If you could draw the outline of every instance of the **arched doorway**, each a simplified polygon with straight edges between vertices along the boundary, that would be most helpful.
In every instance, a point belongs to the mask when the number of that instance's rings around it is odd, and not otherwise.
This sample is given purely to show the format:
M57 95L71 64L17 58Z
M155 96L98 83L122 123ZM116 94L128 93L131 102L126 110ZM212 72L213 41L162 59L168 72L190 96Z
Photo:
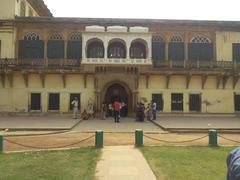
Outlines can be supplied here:
M117 83L111 83L107 85L106 86L103 93L104 93L104 96L103 103L109 104L108 105L113 103L116 100L120 101L120 102L125 104L127 106L125 106L121 115L123 116L127 116L131 111L132 101L132 96L130 90L125 84L119 83L115 82Z

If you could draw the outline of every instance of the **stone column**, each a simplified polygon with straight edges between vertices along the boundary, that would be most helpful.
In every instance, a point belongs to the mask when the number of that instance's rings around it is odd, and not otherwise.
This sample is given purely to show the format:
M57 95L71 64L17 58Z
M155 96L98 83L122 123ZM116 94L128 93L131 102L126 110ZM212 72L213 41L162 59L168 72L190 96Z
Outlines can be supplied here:
M187 62L189 61L188 54L188 49L189 35L188 33L185 33L184 40L184 61Z
M133 96L133 100L132 109L134 113L136 109L136 105L138 101L139 97L137 96L139 96L139 92L137 91L133 91L132 96Z
M64 59L67 59L67 42L69 41L65 40L64 41Z
M97 90L95 90L95 104L94 102L95 106L95 113L96 117L100 117L101 104L100 101L100 92L97 88Z
M108 50L108 41L106 39L104 42L104 59L106 60L108 58L108 54L107 56L108 52L107 54Z
M168 58L168 44L169 44L167 40L165 43L165 61L166 61L170 60Z
M127 60L130 59L130 51L131 43L127 38L126 43L126 58Z
M47 47L48 41L46 38L44 41L44 61L47 66L48 63L47 51Z

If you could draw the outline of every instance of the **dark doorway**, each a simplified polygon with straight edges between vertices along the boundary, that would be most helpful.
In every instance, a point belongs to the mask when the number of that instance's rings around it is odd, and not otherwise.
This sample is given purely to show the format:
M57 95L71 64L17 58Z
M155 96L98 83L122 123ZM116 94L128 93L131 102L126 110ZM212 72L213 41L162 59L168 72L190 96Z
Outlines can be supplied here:
M172 94L171 95L171 110L174 111L183 111L183 94L181 93L174 93Z
M235 111L240 112L240 94L234 94L234 101Z
M30 98L30 110L33 111L40 111L41 109L41 94L39 93L31 93Z
M193 112L201 112L201 98L200 94L190 94L189 97L189 110Z
M49 110L59 110L60 108L59 109L60 105L60 97L59 93L49 93L48 109Z
M125 105L124 108L121 109L121 114L123 117L127 116L128 110L129 108L127 107L130 107L129 102L129 98L125 88L121 85L117 83L115 84L114 84L108 87L108 88L105 95L104 103L108 104L112 104L113 102L117 100L121 102L121 103Z
M73 105L71 103L75 98L75 96L78 100L78 110L80 110L80 94L78 93L71 93L70 96L69 109L72 110L73 110Z
M155 102L157 106L156 107L157 111L163 111L163 105L164 105L163 101L162 94L152 94L152 98L153 102Z

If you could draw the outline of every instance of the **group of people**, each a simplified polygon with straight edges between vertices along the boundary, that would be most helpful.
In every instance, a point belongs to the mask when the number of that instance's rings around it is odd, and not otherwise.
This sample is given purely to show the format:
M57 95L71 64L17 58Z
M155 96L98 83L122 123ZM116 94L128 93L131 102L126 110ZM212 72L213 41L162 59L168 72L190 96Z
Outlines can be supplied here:
M144 103L141 102L137 103L136 112L136 121L138 121L143 122L146 116L147 120L156 120L156 113L157 107L156 102L152 101L151 102L150 104L149 102L146 108L145 107Z
M81 114L79 112L79 101L77 97L73 97L75 98L71 101L71 105L73 109L73 119L77 119L80 118L81 115L81 119L86 120L90 118L93 118L94 115L93 104L91 100L89 100L87 108L87 111L85 108Z
M117 100L116 100L112 103L108 103L110 104L103 103L101 109L101 115L102 119L106 119L106 117L114 117L114 120L117 124L119 121L121 116L122 117L126 117L127 115L127 105L125 102L121 102ZM136 121L138 121L143 122L146 116L147 120L156 120L156 113L157 107L156 102L152 101L145 107L144 103L141 102L137 103L136 110ZM82 114L81 113L81 118L85 120L91 118L89 117L93 116L93 105L92 103L88 103L88 110L85 110L85 108ZM71 103L71 104L73 108L73 118L76 119L78 118L79 105L78 98L74 98L74 99Z
M105 103L102 104L102 114L101 112L102 119L106 119L106 117L114 117L115 122L119 123L120 117L126 117L127 115L127 104L125 102L121 102L117 100L112 103L107 104Z

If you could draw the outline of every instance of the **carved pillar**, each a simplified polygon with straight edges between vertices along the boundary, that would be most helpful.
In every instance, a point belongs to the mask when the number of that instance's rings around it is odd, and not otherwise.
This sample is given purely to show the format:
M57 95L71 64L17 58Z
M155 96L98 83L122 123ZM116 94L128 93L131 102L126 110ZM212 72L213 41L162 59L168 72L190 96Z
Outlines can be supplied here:
M127 39L126 46L126 59L130 59L130 53L131 41L130 43Z
M48 42L45 38L44 43L44 59L46 63L47 64L48 64L47 51L47 42Z
M67 59L67 40L64 40L64 59Z
M95 93L95 113L97 117L100 117L101 104L100 99L100 94L99 90L96 90Z
M185 33L184 40L184 61L187 62L189 60L188 55L188 49L189 35L188 33Z
M133 101L132 108L133 112L136 112L136 105L139 100L138 101L139 96L138 98L139 94L139 92L137 91L135 91L132 93L133 97Z
M166 61L170 60L168 58L168 44L169 44L167 40L165 43L165 61Z
M104 43L104 59L107 59L107 56L108 52L107 54L108 50L108 42L106 40Z

